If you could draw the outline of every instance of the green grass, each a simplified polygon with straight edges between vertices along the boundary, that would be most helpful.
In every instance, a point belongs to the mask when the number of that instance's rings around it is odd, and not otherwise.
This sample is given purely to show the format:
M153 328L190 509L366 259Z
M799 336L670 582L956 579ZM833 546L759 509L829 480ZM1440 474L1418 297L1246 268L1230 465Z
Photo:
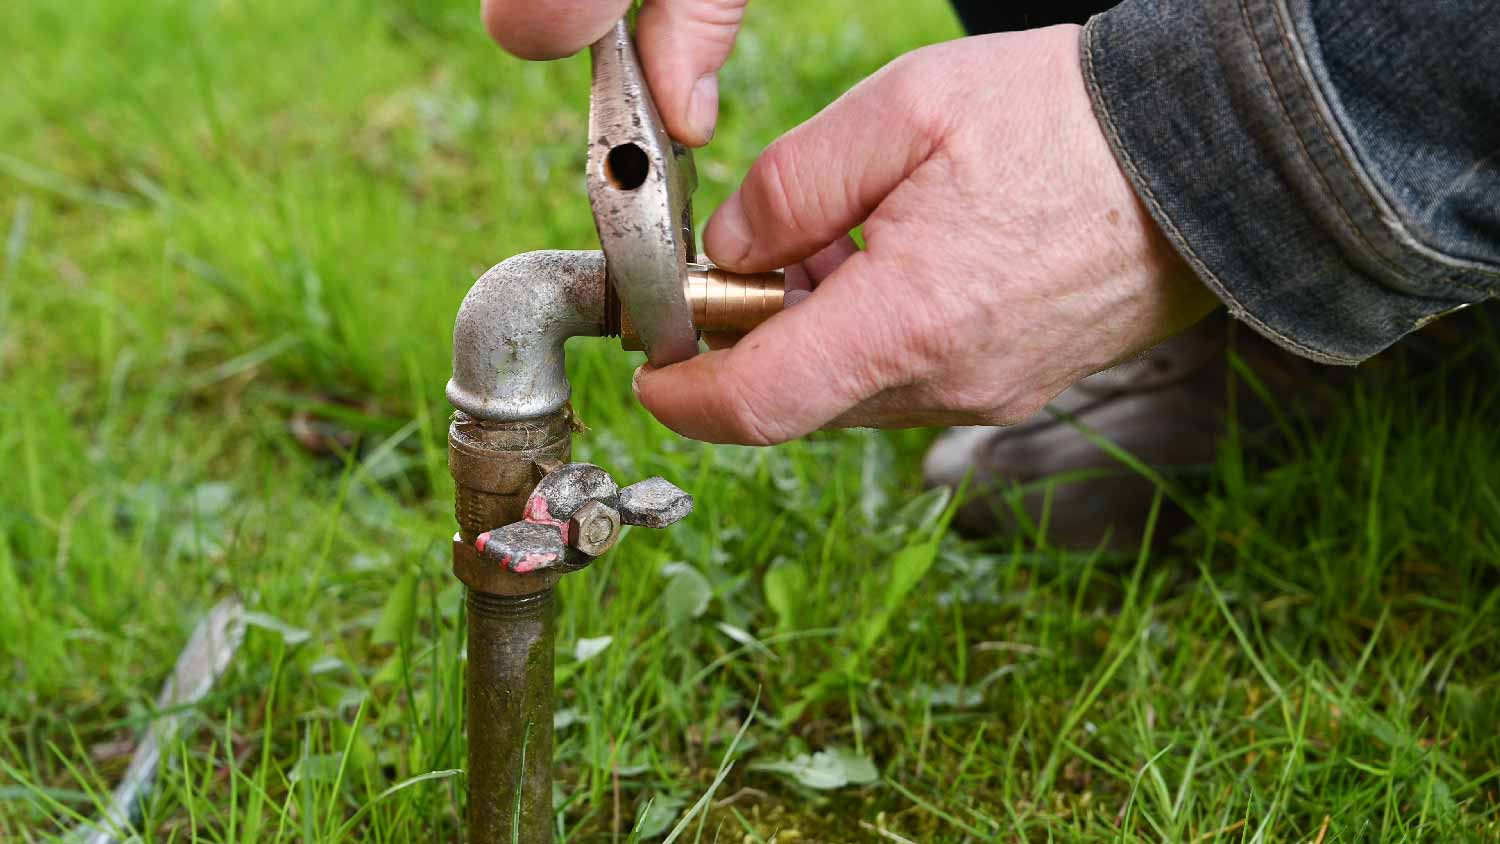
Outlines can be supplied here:
M192 713L148 808L143 841L455 841L462 790L461 593L446 569L452 487L445 470L446 382L452 316L470 281L492 262L527 249L594 245L582 180L587 61L529 65L505 58L481 35L474 2L18 1L0 6L0 688L0 841L50 841L120 776L128 741L199 614L231 592L261 615L225 682ZM1494 446L1496 334L1473 334L1454 366L1396 356L1345 392L1325 431L1292 417L1282 444L1255 450L1231 438L1188 532L1167 549L1128 557L1060 552L1036 535L970 545L945 534L942 499L921 494L916 462L928 433L839 432L769 450L707 447L675 438L638 409L626 386L636 359L601 341L574 341L570 363L585 434L574 452L629 478L661 473L698 494L699 512L667 533L633 532L611 556L564 583L559 628L558 841L624 841L648 800L660 829L713 792L680 841L1475 841L1500 839L1500 451ZM720 136L700 159L702 210L713 207L762 146L894 55L957 32L940 3L758 3L725 79ZM311 454L289 432L299 413L330 420L360 438L352 450ZM583 660L577 642L606 636L612 644Z

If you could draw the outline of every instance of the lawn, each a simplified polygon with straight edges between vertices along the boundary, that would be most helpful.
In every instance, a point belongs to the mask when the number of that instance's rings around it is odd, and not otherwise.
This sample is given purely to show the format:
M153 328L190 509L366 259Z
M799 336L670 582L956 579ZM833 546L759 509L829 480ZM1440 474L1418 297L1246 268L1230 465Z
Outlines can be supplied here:
M457 841L462 797L462 592L448 571L452 490L444 454L449 337L458 301L483 268L519 251L597 246L583 188L587 59L528 65L505 57L483 37L474 1L14 0L0 5L0 825L0 842L52 841L116 782L176 654L200 615L224 595L240 595L255 620L230 671L173 743L140 833L143 842ZM1161 501L1186 505L1195 524L1175 541L1128 556L1057 551L1039 530L978 544L945 533L945 497L922 492L917 462L931 432L835 432L763 451L679 440L636 406L627 383L638 358L606 340L573 340L570 365L583 434L574 453L629 479L660 473L697 494L698 512L668 532L633 531L607 559L564 581L558 625L557 842L656 840L707 796L680 840L765 842L1160 841L1500 841L1500 467L1497 333L1460 332L1440 359L1410 351L1389 355L1339 392L1333 416L1317 425L1289 411L1275 440L1230 436L1216 465L1194 477L1162 479ZM700 221L764 145L901 51L959 34L951 13L937 1L756 3L725 78L719 136L700 158Z

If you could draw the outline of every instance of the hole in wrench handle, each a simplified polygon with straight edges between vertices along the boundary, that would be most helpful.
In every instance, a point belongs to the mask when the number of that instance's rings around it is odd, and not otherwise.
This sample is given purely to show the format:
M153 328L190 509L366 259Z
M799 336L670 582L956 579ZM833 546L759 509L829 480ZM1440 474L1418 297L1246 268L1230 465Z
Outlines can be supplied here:
M640 187L646 180L650 173L650 159L637 144L628 142L613 147L606 156L605 168L606 176L613 186L623 191L633 191Z

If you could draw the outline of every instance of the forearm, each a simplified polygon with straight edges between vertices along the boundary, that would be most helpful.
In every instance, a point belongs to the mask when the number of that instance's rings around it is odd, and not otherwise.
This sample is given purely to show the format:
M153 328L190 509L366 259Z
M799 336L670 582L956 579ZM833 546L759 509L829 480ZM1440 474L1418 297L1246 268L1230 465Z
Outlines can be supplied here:
M1174 246L1235 315L1293 351L1328 363L1358 363L1438 314L1500 293L1500 26L1482 0L1413 4L1390 0L1129 0L1091 21L1084 34L1084 69L1096 113L1127 176Z

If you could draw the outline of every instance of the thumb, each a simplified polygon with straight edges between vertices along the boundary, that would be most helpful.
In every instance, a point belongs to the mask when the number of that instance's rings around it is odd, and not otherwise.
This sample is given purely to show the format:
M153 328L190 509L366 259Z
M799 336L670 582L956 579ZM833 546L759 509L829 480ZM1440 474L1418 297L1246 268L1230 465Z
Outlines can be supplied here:
M666 426L687 437L711 442L768 445L796 438L817 429L889 386L900 370L896 326L890 322L891 303L882 302L870 278L884 271L872 253L858 252L847 259L805 301L774 316L730 348L706 353L662 368L641 367L633 383L641 403Z
M885 197L935 151L941 138L941 121L935 114L932 95L913 62L902 58L869 77L817 115L776 140L753 164L740 188L710 218L703 233L704 249L717 265L739 272L762 271L795 263L841 237L865 221Z
M636 37L647 80L669 134L677 140L690 146L701 146L709 141L714 131L719 103L717 73L730 55L748 0L647 0L638 15Z

